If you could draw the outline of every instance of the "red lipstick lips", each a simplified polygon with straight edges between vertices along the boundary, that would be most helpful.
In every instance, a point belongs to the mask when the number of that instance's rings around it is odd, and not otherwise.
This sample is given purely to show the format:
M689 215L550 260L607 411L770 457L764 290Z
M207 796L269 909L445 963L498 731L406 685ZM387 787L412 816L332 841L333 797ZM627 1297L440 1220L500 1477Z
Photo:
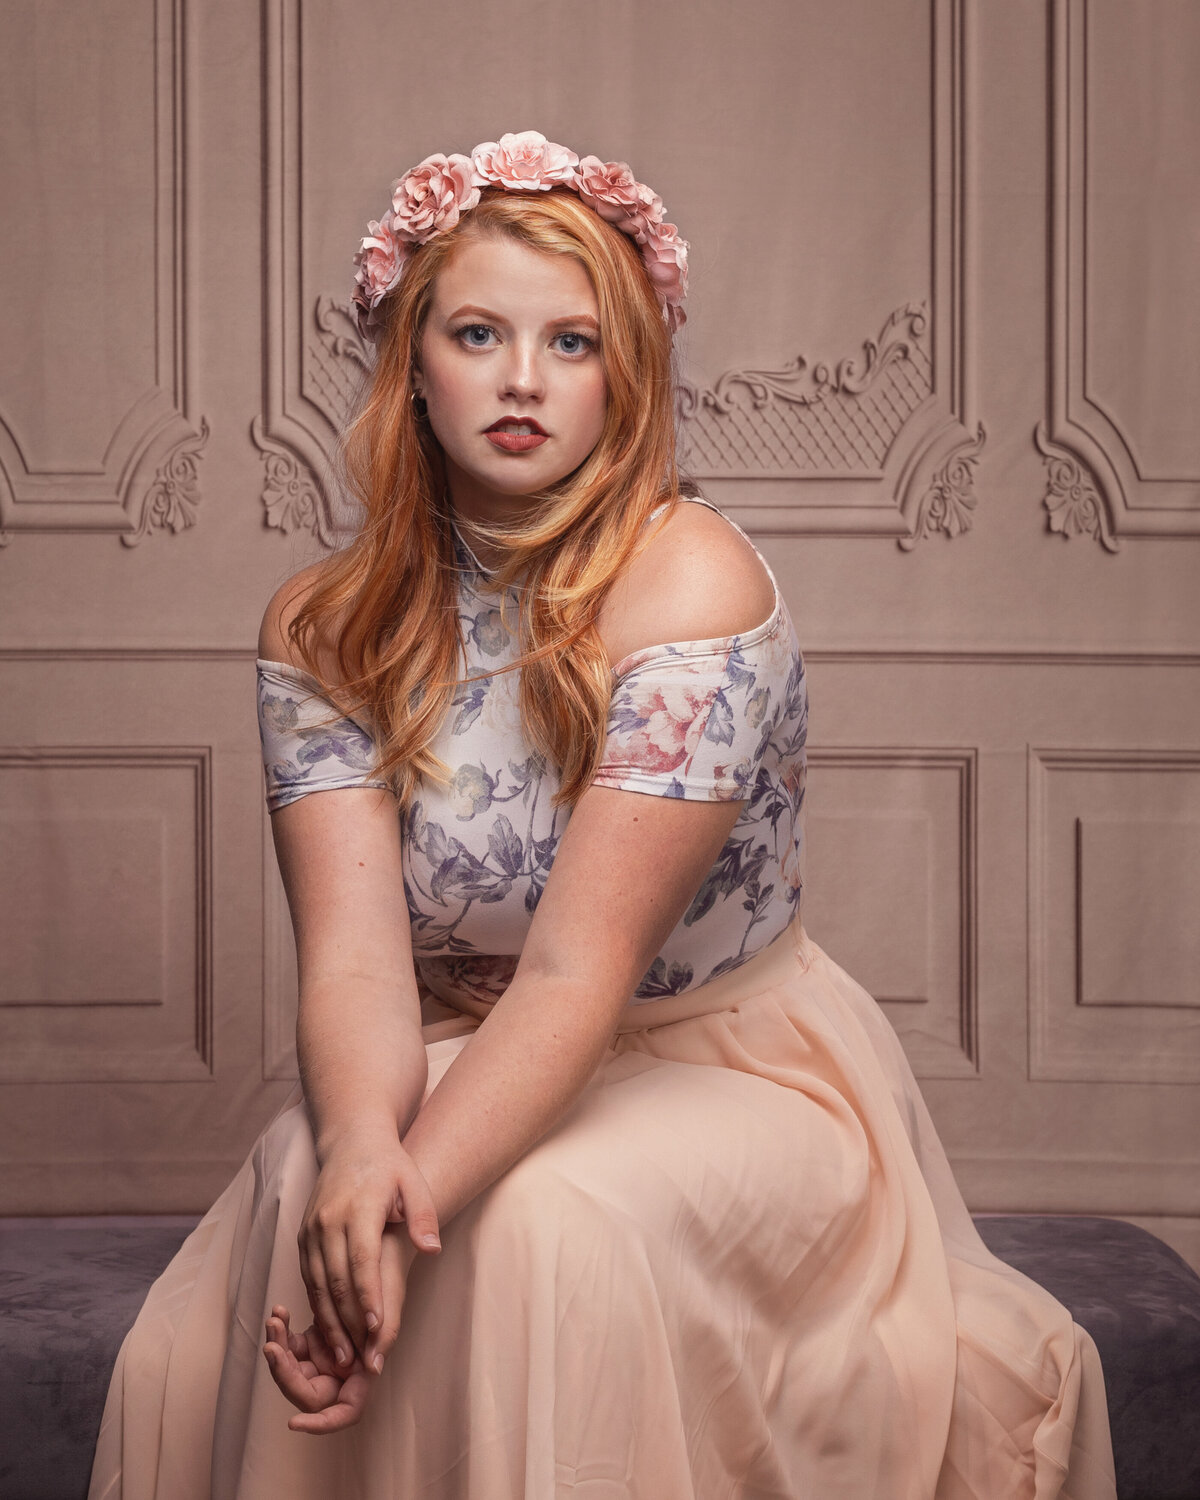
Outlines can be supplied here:
M548 436L535 419L526 417L509 416L499 419L484 432L492 444L503 451L514 453L523 453L539 446L547 440Z

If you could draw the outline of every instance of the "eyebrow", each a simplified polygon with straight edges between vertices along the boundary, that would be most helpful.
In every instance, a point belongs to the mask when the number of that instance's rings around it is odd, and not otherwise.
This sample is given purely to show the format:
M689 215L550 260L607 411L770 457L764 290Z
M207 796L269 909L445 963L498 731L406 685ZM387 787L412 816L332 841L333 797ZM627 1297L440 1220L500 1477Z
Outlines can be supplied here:
M547 326L552 327L583 324L599 331L599 322L589 314L569 315L550 320ZM448 320L452 320L466 314L478 316L495 321L507 321L498 315L484 308L473 305L464 305L448 315Z

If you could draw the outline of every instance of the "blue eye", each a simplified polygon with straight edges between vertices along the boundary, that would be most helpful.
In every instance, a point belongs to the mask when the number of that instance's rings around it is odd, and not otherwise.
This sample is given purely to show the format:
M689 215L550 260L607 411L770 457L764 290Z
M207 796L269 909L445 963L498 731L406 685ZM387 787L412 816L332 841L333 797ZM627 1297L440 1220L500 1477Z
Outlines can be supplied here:
M558 335L559 340L570 341L570 347L565 348L564 352L570 355L580 354L595 348L595 342L585 334L574 331L568 331Z
M456 332L456 337L463 341L468 347L482 348L486 346L486 339L494 332L488 325L478 324L465 325ZM481 341L474 338L475 334L483 334L485 338Z

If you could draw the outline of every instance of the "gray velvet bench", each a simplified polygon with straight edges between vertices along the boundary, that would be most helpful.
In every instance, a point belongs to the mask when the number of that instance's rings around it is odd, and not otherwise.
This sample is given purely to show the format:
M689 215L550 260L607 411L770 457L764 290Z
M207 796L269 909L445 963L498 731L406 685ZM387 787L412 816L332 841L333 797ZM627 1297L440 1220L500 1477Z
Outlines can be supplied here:
M181 1244L195 1219L0 1220L0 1500L84 1500L92 1453L113 1360L150 1284ZM1094 1337L1104 1366L1120 1500L1200 1500L1200 1279L1166 1244L1135 1226L1103 1218L1044 1216L982 1216L976 1223L992 1252L1047 1288Z

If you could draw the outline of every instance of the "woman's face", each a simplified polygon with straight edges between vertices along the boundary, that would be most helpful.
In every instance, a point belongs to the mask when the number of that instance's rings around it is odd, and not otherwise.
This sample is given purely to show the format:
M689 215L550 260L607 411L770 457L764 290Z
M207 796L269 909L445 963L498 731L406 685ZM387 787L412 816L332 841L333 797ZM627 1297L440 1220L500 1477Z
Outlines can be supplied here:
M522 498L567 476L587 458L600 438L606 416L607 384L599 349L599 308L585 267L571 256L546 254L504 237L465 240L437 276L420 341L415 387L427 400L429 425L444 451L451 498L460 514L482 521L502 521L519 515Z

